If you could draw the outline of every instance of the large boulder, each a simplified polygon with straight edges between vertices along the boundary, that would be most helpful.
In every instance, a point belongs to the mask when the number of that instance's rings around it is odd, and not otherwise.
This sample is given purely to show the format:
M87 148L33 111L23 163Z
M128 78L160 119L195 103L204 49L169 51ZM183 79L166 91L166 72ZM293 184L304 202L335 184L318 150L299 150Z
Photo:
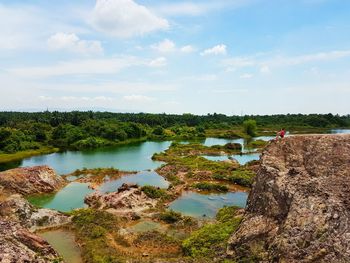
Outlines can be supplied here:
M71 218L64 214L54 210L41 208L42 209L37 208L32 205L25 199L19 194L15 194L8 197L4 200L0 201L0 218L10 221L20 223L21 226L34 230L39 228L50 227L54 227L69 223Z
M350 135L309 135L307 136L291 136L282 140L270 143L263 153L255 184L250 193L246 210L242 224L229 240L227 254L231 257L239 259L248 258L258 262L350 262Z
M56 191L62 187L65 183L65 180L60 176L56 175L55 171L51 168L47 166L37 166L31 167L17 168L5 171L0 173L0 186L6 190L13 193L17 193L25 195L45 193L48 193Z
M0 219L0 262L5 263L9 263L16 262L20 263L31 262L36 263L57 262L61 262L60 258L56 251L42 238L30 232L22 227L18 224L14 222L4 221Z

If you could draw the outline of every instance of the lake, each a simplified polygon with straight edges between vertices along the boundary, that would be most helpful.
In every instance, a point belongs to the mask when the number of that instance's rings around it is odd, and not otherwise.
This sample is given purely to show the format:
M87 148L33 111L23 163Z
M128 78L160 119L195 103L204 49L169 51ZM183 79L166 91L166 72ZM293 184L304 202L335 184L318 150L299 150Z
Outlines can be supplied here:
M61 175L70 173L78 169L87 168L105 168L112 167L127 171L139 171L151 169L155 169L163 163L151 160L154 153L161 152L169 148L171 141L146 141L148 142L133 143L125 145L98 149L85 151L69 151L44 155L31 157L15 163L12 167L8 164L5 165L12 168L20 166L21 167L43 165L47 165L53 168L57 173Z

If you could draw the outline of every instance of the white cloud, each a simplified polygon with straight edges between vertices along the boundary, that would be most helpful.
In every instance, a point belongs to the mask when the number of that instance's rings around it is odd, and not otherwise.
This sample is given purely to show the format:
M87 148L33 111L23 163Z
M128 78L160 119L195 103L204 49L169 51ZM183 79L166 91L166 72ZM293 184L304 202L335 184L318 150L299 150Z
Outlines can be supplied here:
M155 101L156 99L152 97L141 95L128 95L123 97L123 100L130 102L145 103L146 101L146 103Z
M158 43L151 45L151 48L161 53L169 53L177 51L178 52L187 53L191 53L197 50L191 45L187 45L180 47L182 48L177 48L175 43L172 41L168 39L164 39L164 40Z
M167 59L164 57L161 57L157 58L153 60L150 61L149 66L152 67L163 67L167 65Z
M249 79L253 77L253 75L248 73L244 73L246 74L243 74L239 77L242 79Z
M98 59L92 59L74 60L70 61L60 62L54 65L36 67L32 67L14 68L7 70L10 73L23 77L34 78L51 77L55 76L72 75L102 74L112 74L117 73L123 69L134 66L141 66L147 65L147 62L142 59L133 57L120 57L122 58Z
M99 54L103 53L103 49L101 45L100 41L92 40L81 40L77 35L73 33L69 34L60 32L53 35L49 38L47 42L50 49L55 50L66 50L83 54Z
M158 51L158 52L165 53L172 52L176 50L176 46L174 42L168 39L164 39L164 40L158 43L151 46L151 48Z
M211 48L204 50L201 54L201 56L212 55L223 55L227 54L227 46L223 44L219 44L221 45L217 45Z
M206 5L189 2L183 2L179 3L170 3L165 5L161 5L157 7L155 7L155 10L159 13L169 16L186 15L195 16L200 15L206 12L208 8Z
M260 67L260 73L264 74L268 74L271 73L269 66L264 65Z
M196 51L196 50L193 46L189 45L187 45L180 48L180 50L181 52L186 53L191 53Z
M127 38L135 36L140 36L152 32L160 30L164 30L169 28L169 24L167 20L156 15L143 5L138 4L132 0L97 0L92 16L92 23L96 29L110 35L121 38Z
M230 10L241 7L248 4L253 1L249 0L214 0L216 1L208 0L197 0L192 2L188 1L181 1L183 2L176 1L172 1L165 4L161 4L153 6L153 10L158 13L167 16L196 16L203 15L207 13L212 12L219 11L223 9L230 9Z
M308 63L319 62L325 62L345 58L350 57L350 50L336 50L332 51L324 52L312 54L307 54L296 56L281 56L279 55L275 56L267 55L269 56L259 54L255 56L243 57L238 57L234 58L226 59L222 61L223 65L229 69L233 69L251 67L259 67L262 74L263 73L267 73L274 67L282 67L295 66Z

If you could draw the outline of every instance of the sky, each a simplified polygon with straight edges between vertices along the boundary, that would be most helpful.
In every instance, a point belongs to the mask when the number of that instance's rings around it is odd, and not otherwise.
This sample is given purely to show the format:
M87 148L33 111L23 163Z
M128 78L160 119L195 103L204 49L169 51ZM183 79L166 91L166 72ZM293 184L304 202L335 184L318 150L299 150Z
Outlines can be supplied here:
M101 110L126 112L181 113L205 114L217 112L230 115L296 113L321 113L350 114L350 0L199 0L195 1L161 0L22 0L0 0L0 110Z

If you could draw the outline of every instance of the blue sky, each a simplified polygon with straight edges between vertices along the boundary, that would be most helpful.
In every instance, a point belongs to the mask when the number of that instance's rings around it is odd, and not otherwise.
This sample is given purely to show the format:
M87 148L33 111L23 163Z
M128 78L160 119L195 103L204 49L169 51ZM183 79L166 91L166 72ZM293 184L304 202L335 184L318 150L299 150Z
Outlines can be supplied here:
M200 0L196 1L112 0L8 1L0 0L0 110L88 109L139 112L153 112L205 114L214 112L229 114L325 113L350 114L350 1L338 0Z

